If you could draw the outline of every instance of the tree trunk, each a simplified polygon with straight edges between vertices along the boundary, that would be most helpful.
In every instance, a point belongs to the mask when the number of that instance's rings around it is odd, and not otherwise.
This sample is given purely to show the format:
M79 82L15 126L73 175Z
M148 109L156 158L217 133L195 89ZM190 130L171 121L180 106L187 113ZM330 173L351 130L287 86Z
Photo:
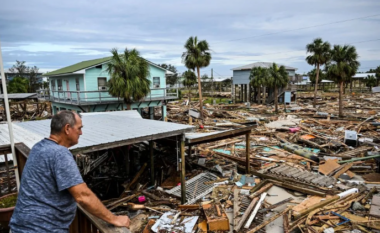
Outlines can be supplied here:
M126 101L125 102L125 97L124 100L124 101L127 107L127 110L131 110L131 103Z
M201 85L200 74L200 69L201 68L197 67L198 81L198 88L199 94L200 112L199 111L201 123L202 125L203 116L202 112L203 110L202 95Z
M344 82L341 81L340 83L339 98L339 117L343 117L343 102L342 98L343 92Z
M314 109L316 107L316 103L317 91L318 87L319 75L319 64L317 64L317 70L315 84L314 96L313 105Z
M261 87L259 87L257 88L258 94L257 101L260 105L261 101Z
M277 97L278 93L278 87L273 88L275 89L274 92L274 98L275 108L275 112L278 113L278 95Z
M263 90L263 100L262 104L266 104L266 88L264 85Z

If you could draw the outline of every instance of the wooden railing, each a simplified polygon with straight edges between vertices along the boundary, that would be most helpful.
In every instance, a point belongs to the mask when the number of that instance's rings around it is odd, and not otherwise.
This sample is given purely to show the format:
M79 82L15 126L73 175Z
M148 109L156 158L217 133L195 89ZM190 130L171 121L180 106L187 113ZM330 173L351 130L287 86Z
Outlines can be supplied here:
M8 161L8 154L11 154L11 149L10 145L3 145L5 146L0 146L0 158L2 157L4 158L5 170L1 170L0 173L0 196L2 196L15 192L16 190L15 174L14 171L16 168L14 167L12 162Z
M42 98L48 100L56 102L65 103L76 104L76 105L101 103L122 102L124 99L111 96L107 90L83 91L65 91L61 90L57 91L53 90L39 90L37 93L38 98ZM144 101L165 100L178 99L178 88L156 88L150 90L150 93L146 97L142 99Z
M70 226L69 231L71 233L109 233L113 232L118 233L129 233L130 231L126 228L115 227L92 215L85 210L80 206L78 204L76 215L74 220ZM15 146L16 159L18 164L18 168L17 170L21 179L22 173L26 163L30 150L25 144L21 143L17 143ZM0 152L6 153L10 153L11 149L10 145L0 146Z

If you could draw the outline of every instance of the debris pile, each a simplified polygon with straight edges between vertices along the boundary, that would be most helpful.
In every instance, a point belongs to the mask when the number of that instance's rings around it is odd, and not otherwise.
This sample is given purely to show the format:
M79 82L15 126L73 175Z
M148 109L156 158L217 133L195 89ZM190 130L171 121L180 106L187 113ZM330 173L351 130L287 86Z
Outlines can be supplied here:
M188 104L178 102L168 103L168 121L199 126L194 134L212 135L234 129L241 129L247 126L256 126L249 135L249 144L244 136L234 137L187 147L186 154L186 193L181 192L179 149L174 140L156 141L154 149L155 159L153 180L149 169L148 142L92 155L78 155L77 160L87 183L109 209L117 214L127 214L132 218L131 228L132 232L271 232L380 232L380 197L378 193L380 182L380 96L361 94L358 96L349 96L344 100L347 118L338 118L338 109L336 101L330 102L335 95L327 96L320 100L316 109L312 108L312 99L304 95L298 99L298 104L282 106L281 113L274 115L272 106L241 104L205 105L202 124L198 118L198 102ZM181 203L181 196L186 195L186 203ZM250 173L246 173L248 165Z

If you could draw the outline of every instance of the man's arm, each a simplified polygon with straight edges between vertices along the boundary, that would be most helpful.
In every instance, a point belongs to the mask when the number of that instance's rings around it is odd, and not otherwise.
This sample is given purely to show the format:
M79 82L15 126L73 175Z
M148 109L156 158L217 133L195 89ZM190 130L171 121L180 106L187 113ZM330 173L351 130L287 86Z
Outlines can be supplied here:
M129 227L130 221L129 217L125 216L117 216L111 213L101 202L96 196L87 186L85 183L82 183L69 188L67 188L78 204L79 204L87 211L93 215L107 222L116 226L123 227Z

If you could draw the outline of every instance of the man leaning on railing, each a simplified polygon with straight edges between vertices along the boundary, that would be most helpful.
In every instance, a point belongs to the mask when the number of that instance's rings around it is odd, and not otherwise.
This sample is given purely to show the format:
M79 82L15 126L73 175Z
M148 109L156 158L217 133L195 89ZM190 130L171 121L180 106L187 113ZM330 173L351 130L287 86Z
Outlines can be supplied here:
M21 183L16 206L10 222L11 232L14 233L39 232L37 233L47 232L68 233L70 225L74 218L77 209L76 202L93 215L107 222L116 226L120 226L129 227L130 219L126 216L116 216L110 212L87 186L84 182L79 171L76 163L68 148L77 144L82 131L82 121L79 114L69 111L61 111L52 118L51 125L51 133L49 138L46 138L37 143L31 150L22 174Z

